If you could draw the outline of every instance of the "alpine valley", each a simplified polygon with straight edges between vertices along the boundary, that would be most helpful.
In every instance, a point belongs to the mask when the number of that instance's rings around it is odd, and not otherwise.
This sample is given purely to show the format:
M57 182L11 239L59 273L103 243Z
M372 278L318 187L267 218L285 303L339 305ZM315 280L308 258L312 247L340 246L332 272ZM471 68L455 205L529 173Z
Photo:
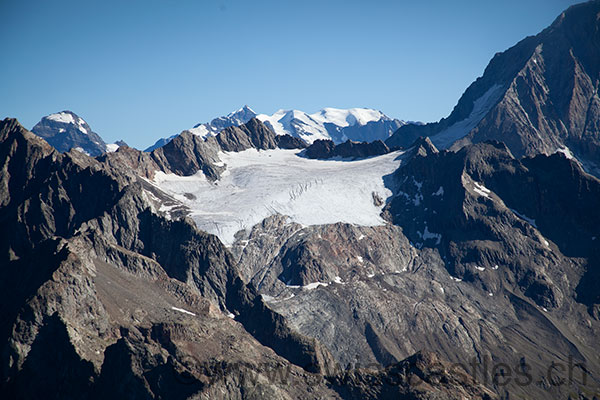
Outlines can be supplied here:
M406 123L373 110L325 108L314 115L295 110L259 115L248 107L161 140L144 152L121 143L107 145L82 118L67 110L43 118L30 132L12 118L0 121L0 332L2 351L0 397L8 399L211 399L600 399L600 124L600 0L567 8L549 28L494 57L483 74L465 92L450 115L435 124Z

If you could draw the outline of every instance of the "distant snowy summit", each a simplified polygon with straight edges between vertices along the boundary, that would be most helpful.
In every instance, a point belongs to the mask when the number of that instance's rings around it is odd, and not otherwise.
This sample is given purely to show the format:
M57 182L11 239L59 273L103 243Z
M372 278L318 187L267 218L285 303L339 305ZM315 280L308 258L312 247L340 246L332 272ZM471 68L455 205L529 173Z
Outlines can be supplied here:
M97 156L106 152L115 151L119 146L119 144L106 144L102 138L97 133L93 132L87 122L76 114L70 111L63 111L43 117L30 131L41 137L60 152L66 152L72 149L78 150L91 156Z
M304 140L309 144L318 139L329 139L338 144L348 140L370 142L377 140L384 140L391 136L399 127L405 125L405 121L390 118L381 112L376 110L364 108L339 109L333 108L325 108L313 114L309 114L298 110L279 110L272 115L258 114L249 107L245 106L225 116L213 119L210 123L197 124L187 131L204 138L216 135L225 128L241 125L256 117L278 135L287 134ZM151 151L166 144L177 135L166 138L162 138L145 151Z
M210 123L204 123L195 125L190 131L194 134L204 137L211 136L215 136L222 130L232 126L239 126L244 124L258 115L249 107L247 105L223 117L214 118Z
M401 126L406 125L405 121L390 118L380 111L364 108L339 109L333 108L325 108L311 115L299 110L280 110L270 116L263 114L257 115L257 118L279 135L286 134L303 139L310 144L318 139L329 139L338 144L349 140L363 142L371 142L377 140L385 140L389 137Z

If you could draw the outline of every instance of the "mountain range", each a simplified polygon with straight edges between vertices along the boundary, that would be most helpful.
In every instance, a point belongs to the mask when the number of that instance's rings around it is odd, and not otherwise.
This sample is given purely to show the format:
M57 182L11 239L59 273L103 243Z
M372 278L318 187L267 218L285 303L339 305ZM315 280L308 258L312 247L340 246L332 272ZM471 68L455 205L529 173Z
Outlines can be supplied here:
M466 91L449 117L429 125L404 124L367 109L326 110L310 115L293 110L258 116L248 107L175 136L148 152L125 146L94 156L80 144L92 130L70 111L44 118L40 135L29 132L14 119L0 120L0 337L2 345L1 398L272 399L461 399L566 398L591 400L600 397L600 179L596 178L597 103L600 18L600 0L570 7L546 30L495 56L483 74ZM57 130L70 128L72 140L60 148Z
M288 135L302 139L309 144L319 139L331 140L337 144L350 140L364 142L369 142L386 139L401 126L405 126L406 122L388 117L379 111L363 108L340 109L326 108L314 114L308 114L302 111L294 110L279 110L272 115L260 114L255 113L251 108L245 106L240 109L225 116L213 119L210 123L198 124L186 131L203 138L214 136L224 129L229 127L242 125L253 118L257 118L278 135ZM151 151L166 144L177 135L161 139L145 150Z

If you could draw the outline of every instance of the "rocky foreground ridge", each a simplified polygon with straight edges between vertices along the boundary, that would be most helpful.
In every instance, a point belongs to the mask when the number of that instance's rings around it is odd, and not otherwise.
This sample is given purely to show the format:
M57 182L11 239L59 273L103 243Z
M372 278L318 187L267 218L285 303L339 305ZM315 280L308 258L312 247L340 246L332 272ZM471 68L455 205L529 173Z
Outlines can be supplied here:
M54 392L57 398L105 396L202 398L206 397L273 398L494 398L508 395L561 396L574 391L584 399L597 388L599 363L595 350L600 327L598 305L598 222L590 210L598 209L600 182L562 155L518 160L500 143L485 143L467 147L458 153L440 152L427 140L417 141L388 183L395 193L383 210L389 223L375 228L340 224L302 227L277 214L241 235L229 249L215 237L197 230L183 209L165 215L160 204L176 202L146 180L157 171L194 173L209 165L219 174L219 162L206 157L192 137L183 136L150 154L127 148L94 159L76 151L61 154L8 118L0 123L2 284L3 394L27 399ZM258 124L233 129L214 144L235 151L251 146L277 147L270 133ZM524 386L514 379L498 380L500 370L483 372L484 363L509 365L513 376L521 365L532 377ZM577 366L570 384L556 385L562 371L547 375L547 366L570 361Z
M151 186L129 168L116 168L105 158L94 159L76 151L61 154L13 120L7 119L0 124L1 193L0 224L2 302L0 308L2 344L2 395L14 398L104 398L111 396L134 398L206 398L210 397L247 398L339 398L351 393L377 398L384 393L425 398L470 395L494 397L490 390L473 382L463 386L456 380L445 380L438 385L439 378L431 372L436 366L434 355L420 355L389 371L354 369L351 375L331 367L336 360L321 343L296 331L282 315L271 309L244 278L235 256L214 237L198 231L187 219L169 221L157 213ZM114 154L131 155L132 149L124 148ZM388 375L400 383L386 386ZM365 384L373 376L379 384ZM273 376L285 370L283 378Z

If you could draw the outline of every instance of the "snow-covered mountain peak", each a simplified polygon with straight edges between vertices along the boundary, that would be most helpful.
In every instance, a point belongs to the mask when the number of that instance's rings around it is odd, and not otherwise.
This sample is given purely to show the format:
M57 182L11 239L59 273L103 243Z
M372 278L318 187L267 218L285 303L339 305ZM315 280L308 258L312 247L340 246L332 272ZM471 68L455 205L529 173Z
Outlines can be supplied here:
M230 113L226 116L219 117L214 119L209 123L203 123L197 124L192 128L188 131L204 138L217 135L222 130L232 126L238 126L244 124L257 115L250 107L246 105L241 108Z
M51 121L63 124L69 124L76 125L77 129L86 134L90 133L89 126L82 118L78 116L74 113L70 111L63 111L51 114L43 118Z
M254 116L257 114L254 110L247 105L244 105L244 106L237 110L232 112L227 115L228 118L238 118L244 115L248 115L250 114Z
M406 122L389 118L380 111L364 108L339 109L335 108L324 108L311 115L299 110L279 110L272 115L260 114L256 117L268 126L276 133L280 135L287 134L301 138L310 143L318 139L329 139L339 143L347 140L364 141L385 140L397 129Z
M256 114L249 106L245 105L237 110L230 113L226 116L222 116L214 119L209 123L200 123L195 125L193 129L203 126L207 129L206 130L214 134L218 133L221 130L231 126L236 126L241 125L247 122L252 118L256 117Z
M59 151L64 152L74 149L78 149L87 154L94 156L100 155L106 151L106 145L102 138L91 129L87 122L72 111L65 110L43 117L40 122L33 127L31 131L45 140Z

